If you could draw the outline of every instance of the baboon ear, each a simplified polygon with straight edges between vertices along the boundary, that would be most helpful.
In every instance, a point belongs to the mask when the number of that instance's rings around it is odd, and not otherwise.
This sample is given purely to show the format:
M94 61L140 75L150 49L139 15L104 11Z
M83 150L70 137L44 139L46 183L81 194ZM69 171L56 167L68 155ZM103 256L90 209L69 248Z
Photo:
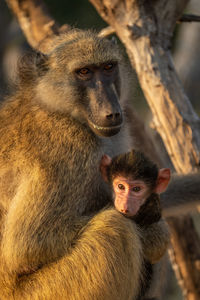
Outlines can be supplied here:
M155 193L159 194L165 191L169 183L171 176L171 172L169 168L164 168L159 170L158 177L155 189L154 190Z
M35 64L37 71L38 75L40 76L44 75L47 71L49 67L48 64L48 57L47 55L40 52L37 52L36 55L35 60Z
M104 156L103 154L100 164L100 171L103 178L105 182L106 182L110 181L108 180L107 171L107 167L111 164L112 160L109 156L105 154Z

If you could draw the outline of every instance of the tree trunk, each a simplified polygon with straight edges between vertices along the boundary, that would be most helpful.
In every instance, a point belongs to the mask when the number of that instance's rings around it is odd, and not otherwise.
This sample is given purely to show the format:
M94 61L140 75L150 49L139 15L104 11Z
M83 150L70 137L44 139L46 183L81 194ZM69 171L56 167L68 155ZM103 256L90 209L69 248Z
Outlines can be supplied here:
M170 47L170 40L177 20L180 16L188 1L186 0L153 1L131 0L102 0L90 0L104 19L112 26L119 37L126 47L131 62L137 73L142 88L153 114L153 124L161 136L171 159L177 172L184 173L198 171L200 158L200 121L193 109L190 102L184 92L174 68L169 49ZM184 285L184 295L189 300L200 299L199 281L200 275L199 263L200 251L200 241L192 224L193 220L189 217L182 217L182 218L170 220L170 226L172 230L172 243L174 251L174 257L179 269L180 276ZM187 232L191 238L188 241L183 234ZM191 247L195 255L191 256ZM192 270L193 276L190 275Z

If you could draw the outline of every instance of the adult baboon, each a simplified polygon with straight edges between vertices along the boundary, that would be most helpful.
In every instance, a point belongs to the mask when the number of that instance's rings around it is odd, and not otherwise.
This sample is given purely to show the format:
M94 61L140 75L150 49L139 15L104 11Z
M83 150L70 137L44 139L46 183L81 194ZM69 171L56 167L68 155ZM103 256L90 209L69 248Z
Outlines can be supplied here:
M127 151L130 148L126 118L122 113L127 94L127 85L126 66L116 45L105 39L98 38L94 33L75 30L62 35L55 41L51 52L46 55L39 54L30 56L20 69L17 92L2 105L0 115L0 183L1 197L0 201L1 231L0 299L42 299L99 300L136 299L142 277L143 257L151 263L160 259L167 247L161 241L161 236L169 233L164 221L151 225L148 229L140 230L134 222L123 216L109 205L112 198L108 186L103 182L99 170L99 163L104 152L111 156Z

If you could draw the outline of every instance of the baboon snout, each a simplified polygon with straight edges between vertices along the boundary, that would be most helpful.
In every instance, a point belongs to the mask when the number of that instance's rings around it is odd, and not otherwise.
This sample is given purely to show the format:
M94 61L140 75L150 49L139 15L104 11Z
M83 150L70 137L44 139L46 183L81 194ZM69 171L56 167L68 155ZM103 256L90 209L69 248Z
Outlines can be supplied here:
M110 126L108 127L113 126L120 125L122 122L122 115L121 110L120 112L110 113L105 113L105 114L102 119L104 126Z
M121 125L123 120L122 113L120 106L121 105L110 105L101 108L99 114L99 120L102 125L102 126L109 127Z
M116 109L110 110L102 108L102 107L93 113L93 118L90 119L89 122L90 127L96 132L96 134L104 136L111 136L116 134L120 131L122 123L123 123L123 118L120 106L119 105L119 109Z
M96 93L95 90L90 90L89 97L91 101L90 106L91 112L89 118L89 124L90 126L96 134L104 136L111 136L116 134L120 131L123 121L123 117L119 101L117 95L113 90L109 88L106 89L102 87Z

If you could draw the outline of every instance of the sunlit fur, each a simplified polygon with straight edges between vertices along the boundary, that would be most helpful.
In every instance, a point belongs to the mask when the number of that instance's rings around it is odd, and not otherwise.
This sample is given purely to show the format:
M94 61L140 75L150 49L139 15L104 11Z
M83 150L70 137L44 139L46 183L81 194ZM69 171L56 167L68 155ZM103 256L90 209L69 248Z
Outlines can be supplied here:
M124 217L113 208L106 207L111 203L111 192L101 178L99 170L99 163L104 152L112 156L127 151L130 147L126 118L120 133L111 137L103 138L96 135L88 126L87 120L88 104L83 101L84 96L71 81L71 72L75 65L92 63L96 64L111 58L119 62L119 76L116 88L123 111L128 90L126 85L128 81L124 63L118 48L106 40L100 40L93 32L73 31L68 34L64 34L53 43L52 51L46 55L32 55L20 69L18 90L1 106L0 117L0 207L1 227L0 300L118 300L136 300L143 271L143 258L147 256L150 261L159 259L163 251L159 249L161 236L166 233L149 227L144 234L135 223Z

